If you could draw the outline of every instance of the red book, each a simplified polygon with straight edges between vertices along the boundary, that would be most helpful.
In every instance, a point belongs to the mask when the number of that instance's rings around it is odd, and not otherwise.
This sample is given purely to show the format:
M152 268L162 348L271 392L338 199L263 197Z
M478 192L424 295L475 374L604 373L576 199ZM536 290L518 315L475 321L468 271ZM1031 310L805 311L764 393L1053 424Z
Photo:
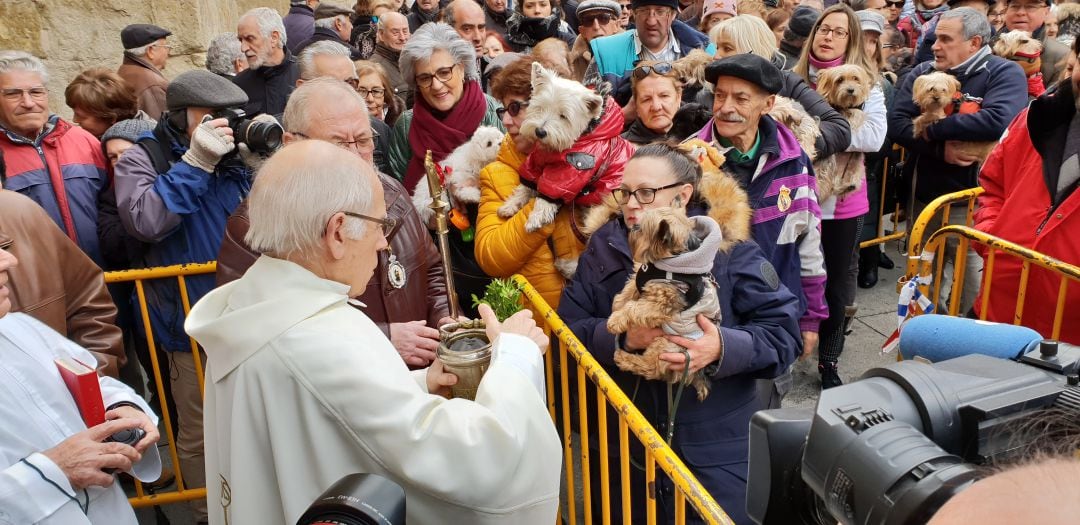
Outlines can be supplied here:
M105 411L98 377L96 370L73 358L58 358L54 360L62 378L77 405L85 424L89 428L105 422Z

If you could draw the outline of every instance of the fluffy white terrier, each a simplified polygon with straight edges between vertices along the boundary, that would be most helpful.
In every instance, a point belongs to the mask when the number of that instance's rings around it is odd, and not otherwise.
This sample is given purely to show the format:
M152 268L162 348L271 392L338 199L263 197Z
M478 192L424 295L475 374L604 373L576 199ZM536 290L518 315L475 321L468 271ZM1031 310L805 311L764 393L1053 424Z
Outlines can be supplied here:
M464 204L479 203L480 195L478 176L482 168L496 159L504 134L497 127L481 126L476 129L471 139L457 148L439 164L442 168L450 170L444 184L453 204ZM425 224L430 224L433 213L430 207L432 200L426 176L418 181L413 193L412 202Z

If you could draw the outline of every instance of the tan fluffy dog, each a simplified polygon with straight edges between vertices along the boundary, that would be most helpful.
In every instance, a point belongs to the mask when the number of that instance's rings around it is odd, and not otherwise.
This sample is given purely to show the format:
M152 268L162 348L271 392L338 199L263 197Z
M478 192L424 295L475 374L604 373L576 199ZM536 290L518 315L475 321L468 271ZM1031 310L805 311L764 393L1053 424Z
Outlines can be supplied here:
M863 67L851 64L845 64L819 71L817 90L828 103L845 117L853 134L865 121L865 113L861 108L868 98L872 87L873 80ZM865 177L864 154L856 152L840 152L814 163L815 174L817 182L819 202L834 196L842 196L858 189Z
M622 334L632 327L652 327L676 325L691 325L691 329L698 329L696 322L697 313L715 319L720 315L714 282L710 275L688 277L701 287L700 298L693 305L686 302L691 285L678 279L648 276L639 289L638 276L657 263L694 250L708 248L701 244L703 239L695 234L694 223L687 217L683 208L665 208L647 210L643 215L639 227L630 231L628 241L637 270L624 288L614 299L607 327L612 334ZM619 368L651 380L662 380L672 384L683 378L685 384L693 384L700 401L707 397L710 383L701 370L689 376L668 371L666 362L659 360L661 354L682 352L683 348L664 337L658 337L641 353L631 353L621 349L615 351L614 360ZM699 216L699 220L714 222L711 218Z
M821 135L820 128L817 120L808 113L800 103L787 97L777 96L773 108L769 113L772 118L792 131L800 145L812 161L817 158L816 141Z
M955 104L961 87L959 80L944 72L934 72L916 78L913 84L913 102L921 108L922 113L913 119L913 131L915 138L927 139L926 131L929 126L947 116L947 108ZM984 161L997 142L992 141L981 141L979 142L959 142L961 151L968 155L978 157L980 163ZM968 109L961 109L960 113L968 113Z
M683 87L696 86L706 86L704 74L705 67L714 60L714 57L703 50L699 49L695 49L684 57L679 59L672 63L672 67L675 77L679 79Z
M994 54L1000 57L1016 62L1024 69L1025 75L1029 77L1041 71L1041 53L1043 49L1041 41L1032 37L1028 31L1014 30L999 35L992 47Z

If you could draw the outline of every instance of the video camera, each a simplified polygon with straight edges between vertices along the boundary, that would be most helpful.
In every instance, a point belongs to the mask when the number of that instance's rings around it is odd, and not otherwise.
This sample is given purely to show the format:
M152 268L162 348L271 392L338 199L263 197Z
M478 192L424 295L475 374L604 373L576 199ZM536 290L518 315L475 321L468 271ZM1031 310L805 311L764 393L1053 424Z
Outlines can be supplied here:
M233 131L235 142L246 144L250 152L266 155L271 154L282 146L283 129L281 125L276 122L267 122L249 119L244 111L238 108L226 108L215 111L210 115L214 119L223 118L227 120L229 126Z
M325 524L346 525L404 525L406 516L405 493L401 486L381 476L373 474L350 474L340 479L315 500L298 521L296 525L321 525Z
M1033 428L1038 418L1056 417L1080 419L1080 347L1040 339L1025 344L1015 361L980 354L966 355L931 364L918 358L868 370L857 382L823 391L815 410L780 409L757 412L751 420L747 509L751 518L758 524L924 524L950 498L980 478L983 466L1015 459L1050 436L1022 430ZM925 341L967 331L985 335L977 321L924 315L906 323L901 339L910 332ZM963 349L969 352L976 346L998 344L1009 338L971 338Z

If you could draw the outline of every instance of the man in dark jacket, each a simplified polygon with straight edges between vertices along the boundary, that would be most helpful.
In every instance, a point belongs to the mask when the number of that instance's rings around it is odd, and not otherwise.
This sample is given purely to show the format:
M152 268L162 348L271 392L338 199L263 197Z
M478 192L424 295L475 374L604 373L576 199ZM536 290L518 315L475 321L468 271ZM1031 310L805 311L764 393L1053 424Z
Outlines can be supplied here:
M314 11L320 4L320 0L291 0L290 5L290 10L283 19L288 49L294 54L298 53L297 45L311 37L314 31Z
M387 12L381 16L377 26L377 42L374 53L370 60L382 66L388 77L396 95L407 103L411 103L412 95L409 84L402 75L399 68L399 60L401 51L411 35L406 17L397 12Z
M413 33L423 24L437 21L440 13L440 4L439 0L416 0L412 6L409 15L407 16L408 20L410 33Z
M353 11L329 4L321 4L315 11L314 31L311 37L297 45L294 54L298 55L306 48L316 42L329 40L343 45L350 48L352 60L358 60L363 58L359 49L349 44L349 39L353 30L353 25L350 17Z
M819 10L810 6L800 5L794 9L779 45L779 50L784 59L781 69L786 70L791 70L797 62L803 47L807 42L810 36L810 32L821 14Z
M895 106L889 116L889 138L907 149L909 156L905 166L905 173L913 179L914 209L908 211L917 216L928 203L941 195L977 186L978 159L964 154L958 146L957 141L997 141L1012 119L1022 110L1027 100L1027 82L1021 67L1015 63L993 55L987 44L991 30L985 16L971 8L959 8L942 14L937 25L934 48L935 60L917 65L901 84L895 97ZM982 99L980 110L972 114L953 114L929 126L924 137L914 137L912 120L922 113L912 100L912 90L915 79L934 70L947 72L961 81L961 93ZM960 309L962 313L971 308L980 283L981 260L971 251L967 258L967 269ZM949 223L964 224L966 207L953 207ZM948 291L951 287L951 272L946 271L942 289ZM945 261L952 261L956 245L949 245ZM932 223L928 232L938 227Z
M154 130L121 156L114 169L118 212L125 229L136 239L150 244L143 258L143 266L151 267L212 261L221 245L226 219L250 190L252 173L234 152L236 142L225 118L208 119L215 110L241 107L248 101L244 92L224 78L204 70L193 70L176 77L167 91L167 111ZM201 394L190 343L183 326L185 317L177 281L166 279L147 283L145 291L155 343L169 354L172 390L179 416L178 453L185 483L191 487L204 486ZM213 287L213 277L208 275L186 277L189 304L194 304ZM194 503L196 519L206 520L205 501Z
M509 12L507 0L483 0L483 9L485 16L487 30L497 33L505 40L507 39L507 21L511 13Z
M246 93L248 100L243 109L250 116L261 114L277 115L282 112L299 75L295 59L285 47L286 41L285 30L281 17L272 9L261 7L250 10L241 17L237 26L237 36L241 43L241 48L248 61L249 69L237 75L232 81Z
M366 305L364 311L390 339L407 364L414 367L427 366L433 360L439 337L436 327L449 321L445 278L440 255L402 185L391 177L378 173L383 188L388 217L397 223L389 240L389 249L380 253L378 266L360 301ZM374 143L363 100L344 84L328 78L320 78L305 83L295 91L285 113L285 142L290 143L305 138L330 141L357 153L369 163L373 160ZM249 225L245 203L228 219L226 239L218 256L218 285L238 279L258 257L243 240Z
M121 40L124 48L123 61L117 72L125 81L137 100L137 108L147 114L153 119L157 119L165 109L165 94L168 81L162 73L166 66L171 47L166 42L166 38L173 33L163 28L148 24L132 24L121 30Z

